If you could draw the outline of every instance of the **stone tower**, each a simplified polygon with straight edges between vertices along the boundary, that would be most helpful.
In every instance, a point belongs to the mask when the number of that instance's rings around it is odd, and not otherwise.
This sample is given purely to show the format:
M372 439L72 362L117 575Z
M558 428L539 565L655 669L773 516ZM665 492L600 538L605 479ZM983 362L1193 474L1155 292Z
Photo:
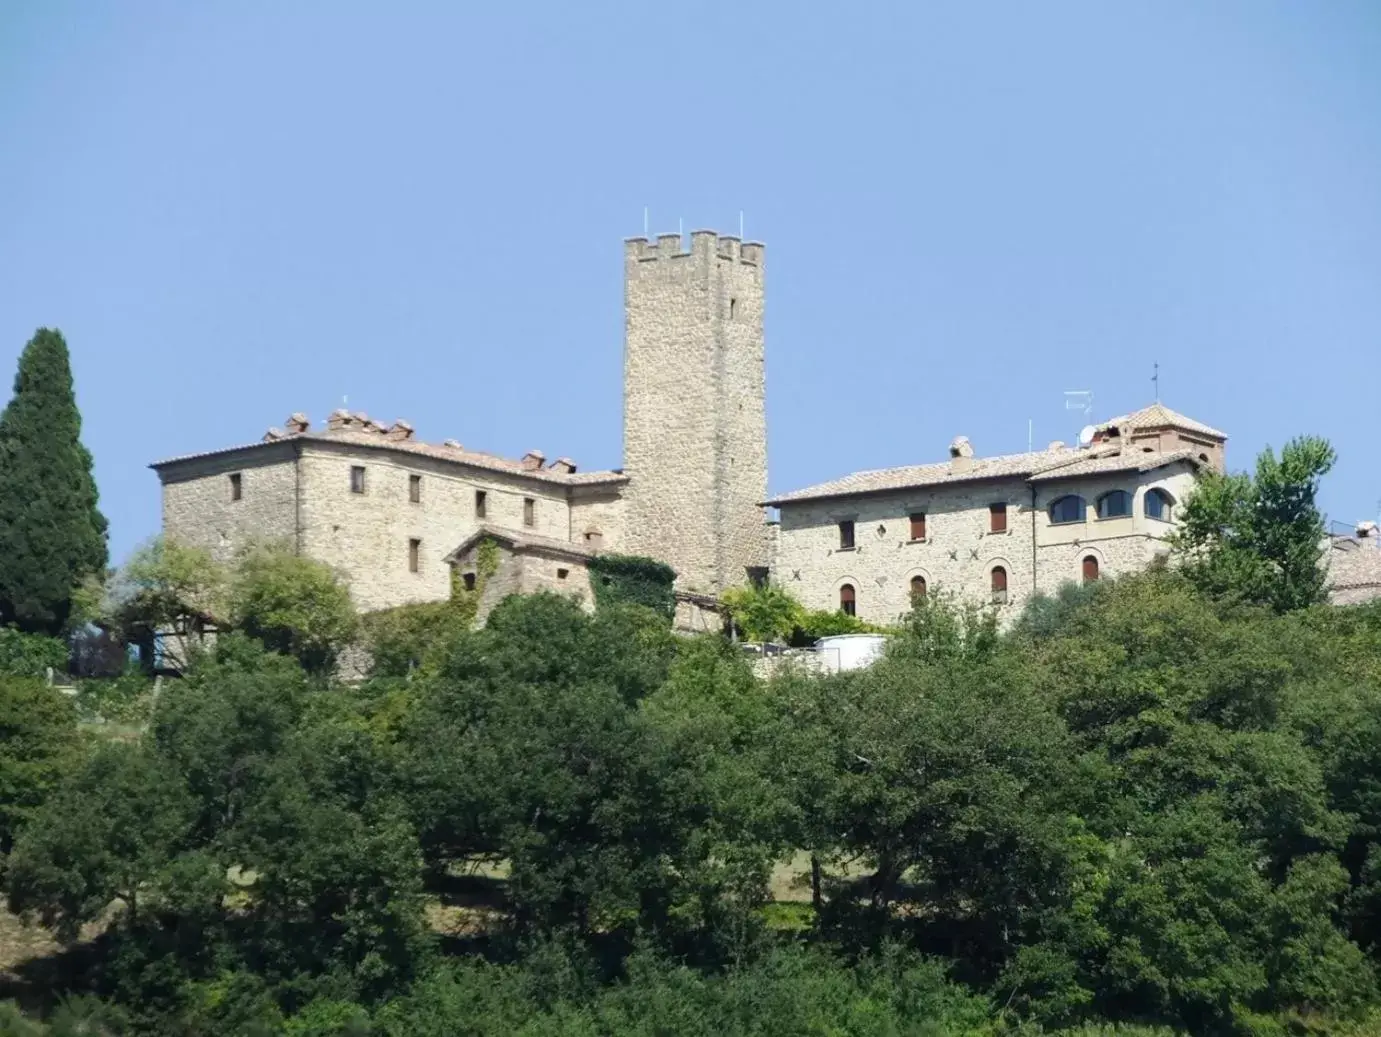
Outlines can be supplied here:
M711 594L747 581L750 569L766 565L766 528L761 507L767 492L763 314L764 246L708 231L693 231L688 253L679 234L660 235L654 243L640 237L627 241L625 261L624 470L627 475L624 539L628 553L649 555L667 561L678 573L677 589Z

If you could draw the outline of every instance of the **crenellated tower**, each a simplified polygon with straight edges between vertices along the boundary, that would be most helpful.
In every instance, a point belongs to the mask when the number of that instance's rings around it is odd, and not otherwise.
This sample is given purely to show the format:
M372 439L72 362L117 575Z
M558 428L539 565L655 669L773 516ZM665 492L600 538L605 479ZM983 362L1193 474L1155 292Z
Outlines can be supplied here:
M704 230L692 232L689 252L678 233L627 240L625 257L624 470L630 479L625 494L624 550L663 559L677 569L679 589L711 593L745 582L750 570L766 565L767 539L762 504L767 495L763 311L764 246Z

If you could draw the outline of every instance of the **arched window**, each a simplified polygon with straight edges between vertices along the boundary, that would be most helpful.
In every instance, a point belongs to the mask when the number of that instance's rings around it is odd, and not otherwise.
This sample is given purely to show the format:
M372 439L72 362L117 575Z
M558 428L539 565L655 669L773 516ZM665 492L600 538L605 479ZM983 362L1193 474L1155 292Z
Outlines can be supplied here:
M1075 495L1067 495L1052 502L1049 508L1050 520L1052 524L1062 524L1075 523L1084 521L1086 505L1082 497Z
M852 584L846 583L841 586L839 591L840 611L847 615L852 616L856 615L856 591Z
M927 594L928 589L927 582L924 576L919 574L912 577L910 581L910 591L913 599L920 598L924 598Z
M1082 563L1082 578L1084 583L1088 583L1093 582L1099 579L1100 571L1099 561L1097 557L1093 555L1088 555L1083 558Z
M1146 492L1144 499L1144 514L1148 518L1167 522L1171 520L1173 500L1167 492L1158 488L1152 488Z
M992 602L996 604L1005 604L1007 600L1007 570L1001 565L993 567L990 574Z
M1132 512L1132 497L1127 491L1119 489L1108 492L1097 500L1097 515L1101 519L1130 516Z

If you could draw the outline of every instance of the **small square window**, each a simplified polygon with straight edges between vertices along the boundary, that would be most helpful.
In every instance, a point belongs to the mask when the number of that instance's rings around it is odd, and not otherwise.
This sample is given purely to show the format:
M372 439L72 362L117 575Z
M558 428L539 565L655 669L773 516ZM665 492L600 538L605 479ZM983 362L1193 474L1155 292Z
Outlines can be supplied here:
M1007 529L1007 503L994 503L989 505L990 511L990 533L1004 533Z
M487 514L487 495L486 491L480 490L475 491L475 517L479 519L485 518Z
M409 498L411 503L420 503L421 493L421 475L413 474L409 476Z
M408 557L409 571L415 573L420 572L420 549L421 543L420 539L409 539Z
M241 473L233 473L229 475L230 491L230 500L239 502L242 498L242 477Z
M362 466L352 466L350 473L350 487L352 493L361 494L365 493L365 468Z
M839 539L839 548L842 550L855 548L855 523L853 519L843 520L838 523Z
M531 498L525 498L523 504L523 525L530 527L535 525L535 500Z
M925 513L919 512L910 514L910 539L914 541L926 540L926 517Z
M569 570L565 568L558 568L556 571L557 579L565 581L569 575Z

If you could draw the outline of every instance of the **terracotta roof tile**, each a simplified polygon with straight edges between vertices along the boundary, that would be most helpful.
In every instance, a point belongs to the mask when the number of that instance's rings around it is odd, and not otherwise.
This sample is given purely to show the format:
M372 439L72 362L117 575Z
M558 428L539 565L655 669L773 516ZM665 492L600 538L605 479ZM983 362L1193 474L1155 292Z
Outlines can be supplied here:
M1205 436L1218 439L1227 439L1227 434L1172 410L1158 402L1131 413L1110 419L1095 426L1099 430L1114 426L1121 428L1149 428L1176 427Z
M1163 454L1123 453L1120 446L1089 449L1065 449L1040 451L973 459L966 469L956 472L949 462L866 471L778 496L764 503L769 506L819 499L943 485L959 484L996 478L1021 478L1040 481L1122 471L1144 471L1179 461L1198 463L1191 450Z
M584 559L592 558L597 552L582 543L561 540L490 524L482 524L446 557L445 561L450 562L478 540L490 538L507 543L517 550L534 548Z

